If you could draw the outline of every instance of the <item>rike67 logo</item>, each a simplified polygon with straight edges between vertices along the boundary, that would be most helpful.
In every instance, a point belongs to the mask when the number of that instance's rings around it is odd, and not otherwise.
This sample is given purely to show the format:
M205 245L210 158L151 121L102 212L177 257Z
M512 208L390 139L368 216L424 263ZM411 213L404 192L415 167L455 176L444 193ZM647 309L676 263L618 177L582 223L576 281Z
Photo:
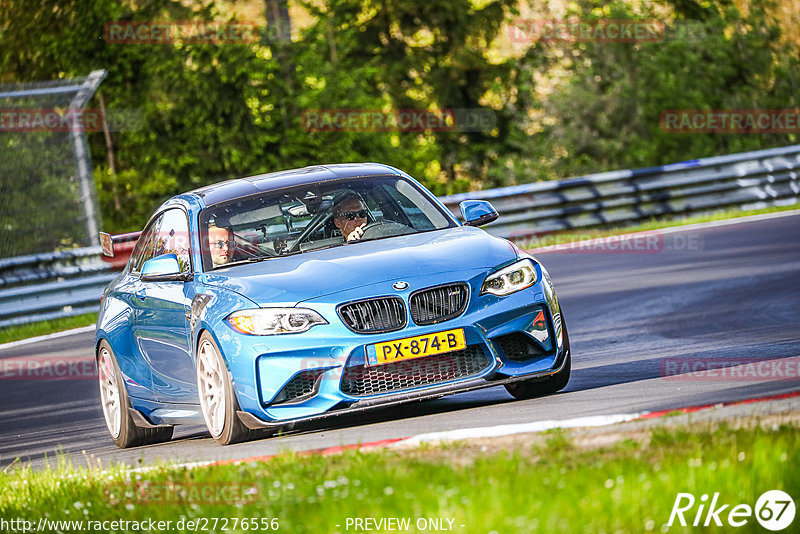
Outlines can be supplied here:
M761 495L756 502L754 508L747 504L738 504L734 506L721 500L718 492L713 494L709 500L709 495L703 494L698 500L692 493L678 493L674 502L667 526L671 527L676 522L682 526L704 527L719 526L742 527L749 523L754 515L757 522L766 529L773 531L782 531L792 524L796 511L794 500L786 493L779 490L770 490Z

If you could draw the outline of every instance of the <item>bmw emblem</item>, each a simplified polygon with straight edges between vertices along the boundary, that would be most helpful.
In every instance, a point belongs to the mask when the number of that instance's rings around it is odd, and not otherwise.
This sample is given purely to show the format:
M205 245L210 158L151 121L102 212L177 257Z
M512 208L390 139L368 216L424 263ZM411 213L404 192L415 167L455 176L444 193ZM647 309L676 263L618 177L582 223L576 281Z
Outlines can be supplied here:
M393 288L399 291L405 289L409 287L409 283L402 281L398 281L393 284Z

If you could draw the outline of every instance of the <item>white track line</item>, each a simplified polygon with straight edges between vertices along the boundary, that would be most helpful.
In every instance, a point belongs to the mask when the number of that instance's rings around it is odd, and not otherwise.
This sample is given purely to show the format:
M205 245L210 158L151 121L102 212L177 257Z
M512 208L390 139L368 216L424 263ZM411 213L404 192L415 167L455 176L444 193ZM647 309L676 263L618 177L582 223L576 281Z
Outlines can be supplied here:
M415 446L425 443L460 440L465 439L481 438L505 436L524 433L531 433L560 428L599 427L629 421L639 417L643 414L620 414L616 415L587 416L564 420L550 420L525 423L461 429L417 435L394 444L391 446Z
M740 217L715 221L711 221L636 232L624 233L609 237L623 237L627 239L631 239L637 236L658 235L700 230L704 229L728 226L742 223L762 221L800 215L800 210L789 210L786 211ZM545 246L526 250L533 253L555 251L563 251L578 248L607 240L608 237L598 237L575 242L570 242ZM601 233L603 229L585 229L575 228L566 230L578 233L582 232L587 233L596 232Z
M32 343L54 339L71 335L76 334L94 331L96 327L95 325L88 325L88 326L76 328L45 335L38 336L17 341L0 344L0 350L7 349Z

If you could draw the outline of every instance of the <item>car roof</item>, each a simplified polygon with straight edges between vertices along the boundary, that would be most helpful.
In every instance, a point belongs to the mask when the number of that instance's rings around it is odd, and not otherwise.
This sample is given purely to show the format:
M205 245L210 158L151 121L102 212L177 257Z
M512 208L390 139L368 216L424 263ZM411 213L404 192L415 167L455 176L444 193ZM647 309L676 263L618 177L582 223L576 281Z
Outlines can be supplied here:
M207 206L253 194L290 187L299 186L344 178L381 175L403 175L400 171L387 165L375 163L348 163L344 164L335 164L317 165L229 180L193 190L188 192L201 198L203 202Z

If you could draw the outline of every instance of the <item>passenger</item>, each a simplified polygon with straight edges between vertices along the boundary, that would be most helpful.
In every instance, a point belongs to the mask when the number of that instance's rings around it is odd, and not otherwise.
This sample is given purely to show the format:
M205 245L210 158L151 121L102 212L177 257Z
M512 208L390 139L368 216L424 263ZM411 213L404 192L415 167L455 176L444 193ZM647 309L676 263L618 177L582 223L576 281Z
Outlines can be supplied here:
M219 227L212 223L208 228L208 236L209 248L214 268L223 265L231 261L232 251L231 243L232 233L230 229L226 227Z

